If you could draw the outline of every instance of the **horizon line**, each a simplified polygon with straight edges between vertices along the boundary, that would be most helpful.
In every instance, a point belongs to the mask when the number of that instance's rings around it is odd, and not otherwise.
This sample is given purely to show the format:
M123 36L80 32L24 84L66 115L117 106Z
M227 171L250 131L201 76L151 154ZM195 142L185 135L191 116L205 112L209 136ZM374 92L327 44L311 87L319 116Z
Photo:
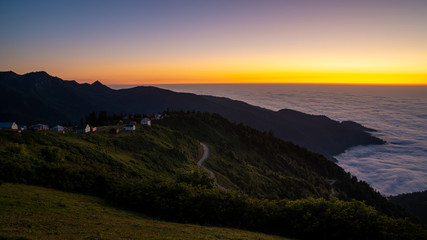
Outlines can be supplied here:
M427 86L427 84L415 84L383 83L327 83L329 82L324 83L314 82L315 83L307 82L206 82L201 82L187 83L147 83L131 84L133 83L127 84L103 84L109 86L141 86L164 85L334 85L357 86Z
M378 72L374 73L370 72L310 72L292 72L284 73L248 74L229 76L222 78L212 79L201 80L204 78L195 79L178 77L175 81L171 78L167 79L163 79L140 80L130 79L124 83L108 83L116 81L110 79L96 78L60 77L57 73L49 74L47 70L35 71L31 71L26 73L20 74L12 70L5 70L4 72L12 72L19 75L23 75L36 72L44 72L53 77L57 77L63 80L71 81L75 81L82 84L85 83L91 84L98 81L107 86L128 85L138 86L139 85L205 85L229 85L233 84L254 85L274 85L279 84L286 85L330 85L363 86L427 86L427 73L412 73L398 72L394 73ZM288 81L279 78L286 78L286 75L299 78L309 78L313 80L301 79L297 81L290 79ZM398 81L406 76L410 82ZM414 77L422 77L422 80L418 79L414 81L409 80ZM271 78L266 81L262 81L261 78ZM390 76L389 82L383 78ZM372 82L367 79L363 79L364 76L370 78ZM352 78L345 82L344 78ZM334 81L337 77L343 78Z

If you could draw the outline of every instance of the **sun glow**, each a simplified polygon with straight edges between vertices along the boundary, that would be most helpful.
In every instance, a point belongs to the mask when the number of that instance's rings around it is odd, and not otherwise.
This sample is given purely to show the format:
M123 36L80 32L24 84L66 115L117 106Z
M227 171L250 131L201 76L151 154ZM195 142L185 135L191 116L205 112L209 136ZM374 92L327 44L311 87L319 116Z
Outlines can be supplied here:
M377 73L358 73L332 72L322 72L320 73L270 73L248 74L235 75L231 77L231 82L242 83L274 83L307 84L350 84L357 85L361 84L366 85L427 85L427 74L421 74Z

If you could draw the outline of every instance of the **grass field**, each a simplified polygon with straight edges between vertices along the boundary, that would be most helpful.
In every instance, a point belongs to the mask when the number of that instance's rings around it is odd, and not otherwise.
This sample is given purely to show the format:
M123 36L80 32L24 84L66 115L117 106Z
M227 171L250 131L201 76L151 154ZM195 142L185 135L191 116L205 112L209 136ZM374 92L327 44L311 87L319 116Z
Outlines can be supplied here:
M94 239L180 239L184 240L191 239L236 239L277 240L286 238L227 228L209 227L194 225L173 223L156 220L128 211L121 210L111 206L105 201L98 198L82 195L63 192L40 187L6 183L0 186L0 239Z

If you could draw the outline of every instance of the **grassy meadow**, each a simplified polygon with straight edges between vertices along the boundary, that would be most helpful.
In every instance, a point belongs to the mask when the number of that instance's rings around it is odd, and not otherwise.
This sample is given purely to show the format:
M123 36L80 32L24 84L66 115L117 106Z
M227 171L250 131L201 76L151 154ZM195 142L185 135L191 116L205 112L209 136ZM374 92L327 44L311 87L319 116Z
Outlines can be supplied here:
M228 228L211 227L167 222L153 219L134 212L122 210L114 207L106 201L95 197L69 193L35 186L16 184L2 184L0 188L0 239L91 239L95 240L112 239L180 239L184 240L197 239L213 240L218 239L230 240L234 239L261 240L286 240L287 238Z

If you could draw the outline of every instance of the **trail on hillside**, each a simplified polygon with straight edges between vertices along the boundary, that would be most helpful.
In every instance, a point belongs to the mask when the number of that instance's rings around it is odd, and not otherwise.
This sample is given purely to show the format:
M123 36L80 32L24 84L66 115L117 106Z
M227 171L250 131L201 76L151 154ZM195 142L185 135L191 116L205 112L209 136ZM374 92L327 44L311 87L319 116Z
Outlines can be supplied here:
M202 156L197 163L201 168L209 174L210 178L214 179L215 180L215 184L219 189L223 190L227 190L226 188L222 186L218 183L214 172L204 166L203 165L205 161L206 161L209 156L209 149L207 145L203 143L200 143L203 149L203 154Z

